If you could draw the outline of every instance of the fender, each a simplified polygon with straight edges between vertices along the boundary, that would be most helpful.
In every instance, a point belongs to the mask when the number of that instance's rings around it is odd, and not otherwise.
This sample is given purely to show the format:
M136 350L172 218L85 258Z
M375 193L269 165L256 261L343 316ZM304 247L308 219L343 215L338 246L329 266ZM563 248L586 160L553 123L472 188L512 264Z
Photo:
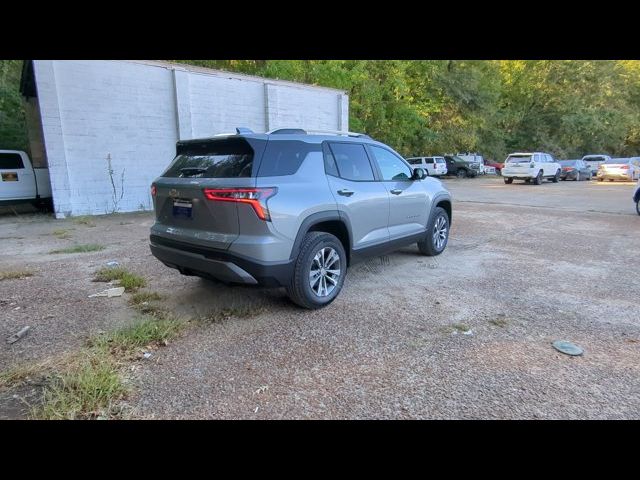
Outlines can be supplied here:
M432 200L428 219L430 220L437 205L440 201L445 200L449 201L451 205L451 214L449 220L449 225L453 224L452 223L453 211L453 203L452 198L450 194L445 192L439 192L434 195Z
M314 225L327 221L338 221L344 224L347 228L349 239L349 251L351 250L353 238L351 224L347 214L336 210L328 210L314 213L304 219L299 228L292 249L290 256L290 260L297 258L301 243L304 237Z

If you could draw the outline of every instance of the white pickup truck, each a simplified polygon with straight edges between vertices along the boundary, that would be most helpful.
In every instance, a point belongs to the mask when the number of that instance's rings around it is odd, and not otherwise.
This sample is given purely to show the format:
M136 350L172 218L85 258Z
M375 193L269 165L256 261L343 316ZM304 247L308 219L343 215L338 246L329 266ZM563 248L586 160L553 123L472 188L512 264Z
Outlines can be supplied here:
M52 196L48 168L34 168L27 154L23 151L11 150L0 150L0 206L24 203L31 203L40 208L44 207L51 208Z

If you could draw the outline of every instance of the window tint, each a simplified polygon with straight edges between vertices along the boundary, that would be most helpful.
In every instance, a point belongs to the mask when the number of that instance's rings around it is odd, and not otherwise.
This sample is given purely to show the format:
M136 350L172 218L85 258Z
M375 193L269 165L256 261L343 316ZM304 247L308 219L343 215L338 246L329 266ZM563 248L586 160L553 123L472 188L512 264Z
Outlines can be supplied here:
M358 181L373 181L374 177L372 169L367 155L364 146L360 144L340 143L332 143L330 146L335 159L340 176L344 179Z
M176 178L221 178L250 177L252 173L254 151L244 139L225 139L184 147L177 156L162 176Z
M267 144L258 172L259 177L277 176L292 175L298 170L304 160L310 152L319 152L321 148L319 144L312 144L300 141L286 141L270 140Z
M24 168L23 162L20 154L14 153L0 153L0 169L20 169Z
M374 154L376 160L381 171L383 180L409 180L411 177L411 169L397 156L388 150L380 147L372 146L370 147Z
M329 147L325 142L322 146L324 159L325 173L331 175L337 177L339 176L334 157Z
M422 164L422 160L420 159L408 159L408 162L412 165L418 165ZM428 159L427 158L426 162L427 160L427 164L428 163Z
M427 159L426 157L426 163L432 165L434 163L434 159L432 157L428 157Z

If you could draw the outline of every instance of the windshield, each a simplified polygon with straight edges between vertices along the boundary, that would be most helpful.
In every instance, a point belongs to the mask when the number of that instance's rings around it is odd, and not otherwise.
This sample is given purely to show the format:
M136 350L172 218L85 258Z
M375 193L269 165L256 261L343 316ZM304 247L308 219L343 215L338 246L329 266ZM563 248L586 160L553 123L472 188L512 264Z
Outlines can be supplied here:
M630 161L630 159L628 158L613 158L603 162L606 164L628 164Z
M509 155L507 159L506 158L506 163L528 163L532 161L532 155Z

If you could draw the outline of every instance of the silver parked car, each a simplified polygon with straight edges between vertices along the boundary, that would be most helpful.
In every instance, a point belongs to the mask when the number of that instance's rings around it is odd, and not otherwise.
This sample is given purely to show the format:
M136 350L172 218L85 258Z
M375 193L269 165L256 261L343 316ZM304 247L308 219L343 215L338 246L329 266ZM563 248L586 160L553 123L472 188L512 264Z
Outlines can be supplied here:
M452 197L439 180L427 176L422 168L414 169L393 149L362 134L343 132L312 134L299 129L283 129L264 134L256 134L247 129L237 129L236 133L211 138L177 142L177 156L151 187L156 217L150 236L150 251L162 262L186 275L196 275L234 283L285 287L291 299L299 305L308 308L321 308L334 300L341 290L348 267L359 260L415 243L423 255L438 255L446 249L452 216Z
M606 179L612 182L616 180L634 181L638 179L640 175L640 162L637 157L632 158L612 158L599 165L597 175L598 182Z

